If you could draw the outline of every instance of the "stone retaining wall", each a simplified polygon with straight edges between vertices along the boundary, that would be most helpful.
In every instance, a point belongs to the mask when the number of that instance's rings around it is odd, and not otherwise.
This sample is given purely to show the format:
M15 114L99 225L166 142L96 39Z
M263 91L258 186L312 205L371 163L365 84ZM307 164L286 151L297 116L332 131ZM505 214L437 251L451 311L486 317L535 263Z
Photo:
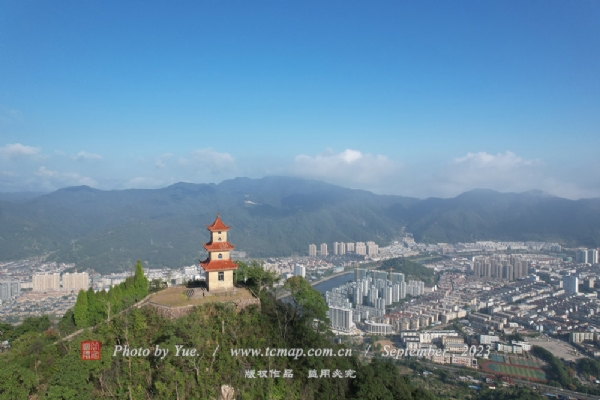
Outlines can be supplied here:
M144 304L144 306L152 306L158 313L165 317L172 319L178 318L186 315L191 312L193 308L200 305L189 305L185 306L173 307L162 305L149 301ZM232 303L235 307L237 312L239 312L248 306L256 304L260 309L260 300L256 298L251 299L231 300L222 303Z

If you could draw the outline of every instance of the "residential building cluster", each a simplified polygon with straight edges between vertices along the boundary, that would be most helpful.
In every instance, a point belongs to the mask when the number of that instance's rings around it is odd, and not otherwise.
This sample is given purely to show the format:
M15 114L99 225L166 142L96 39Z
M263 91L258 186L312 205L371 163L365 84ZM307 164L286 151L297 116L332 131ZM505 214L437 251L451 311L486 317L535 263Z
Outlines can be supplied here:
M332 322L333 329L348 332L352 331L357 324L363 323L364 330L371 333L382 332L391 333L393 327L381 320L386 313L386 308L407 298L407 295L414 297L421 296L425 291L424 282L413 280L406 282L404 274L377 270L370 270L355 268L354 280L325 293L327 305L331 308L329 317ZM339 317L343 311L344 318Z
M60 291L58 290L69 291L87 290L90 286L90 278L88 272L74 273L65 273L61 275L58 271L54 273L36 274L32 275L32 290L35 292Z
M368 242L357 242L355 243L351 242L347 243L341 242L334 242L332 248L331 254L339 256L348 254L352 254L373 257L377 256L379 253L379 246L373 240ZM325 242L320 245L319 251L317 251L317 245L313 244L309 244L308 255L311 257L321 256L322 257L327 257L331 253L328 250L328 246Z
M520 255L495 255L490 257L484 256L473 257L473 273L477 279L481 277L491 279L504 279L509 281L513 281L527 276L529 268L529 261Z

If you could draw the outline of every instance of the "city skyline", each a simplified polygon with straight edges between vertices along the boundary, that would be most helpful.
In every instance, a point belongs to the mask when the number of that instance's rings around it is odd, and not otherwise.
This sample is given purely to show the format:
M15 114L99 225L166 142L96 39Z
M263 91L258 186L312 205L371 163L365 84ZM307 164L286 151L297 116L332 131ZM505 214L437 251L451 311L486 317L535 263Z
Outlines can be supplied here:
M118 12L109 4L58 4L7 2L0 6L2 80L0 95L0 191L49 191L68 186L87 185L100 189L159 188L178 182L210 183L241 176L257 178L269 175L300 176L379 193L420 197L451 197L478 187L513 193L537 189L565 198L600 197L598 149L600 145L599 81L600 4L594 2L490 3L463 1L456 3L434 2L434 6L418 3L268 4L236 2L169 5L134 2L118 5Z

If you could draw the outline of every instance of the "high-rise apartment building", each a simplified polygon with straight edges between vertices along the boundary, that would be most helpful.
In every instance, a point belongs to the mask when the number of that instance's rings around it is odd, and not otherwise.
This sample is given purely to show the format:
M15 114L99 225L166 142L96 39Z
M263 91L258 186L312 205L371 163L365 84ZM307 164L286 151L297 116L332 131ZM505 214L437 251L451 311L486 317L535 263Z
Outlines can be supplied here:
M578 278L575 276L565 276L563 280L563 287L566 293L569 294L574 294L578 293Z
M324 257L328 255L327 243L322 243L320 246L320 255Z
M87 272L80 273L67 273L63 274L62 279L62 289L65 290L79 291L80 290L87 290L89 287L89 276Z
M362 288L362 286L358 285L355 290L353 296L353 302L355 306L358 305L362 305L364 300L364 296Z
M352 318L352 309L347 309L335 307L330 307L328 313L329 318L331 322L332 329L342 331L349 332L353 329L354 325Z
M512 255L508 256L502 255L497 255L489 257L476 257L473 262L473 274L477 277L492 279L505 279L510 281L526 277L528 275L529 261L523 258L519 255Z
M310 244L309 247L309 256L313 256L313 257L317 255L317 246L314 244Z
M345 255L346 253L346 244L343 242L339 242L338 245L338 254L341 255Z
M599 254L597 249L590 249L589 251L588 249L588 254L587 259L588 257L588 263L592 264L596 264L599 263Z
M20 294L20 281L0 281L0 301L9 301L16 297Z
M346 251L350 253L353 252L355 252L355 244L353 243L346 243Z
M366 245L364 242L357 242L355 246L355 253L358 255L365 255L367 254L367 250Z
M306 267L302 265L295 265L294 270L294 275L296 276L300 276L304 278L306 277Z
M576 251L576 262L584 264L589 262L588 259L588 250L586 249L580 249Z
M404 282L405 278L404 273L390 272L388 278L393 284L401 282Z
M363 279L366 278L369 270L365 269L357 268L355 270L355 281L358 281Z
M32 280L33 287L33 291L53 291L60 290L60 273L55 273L51 274L34 274Z
M378 245L373 242L368 242L366 243L367 253L369 256L373 256L378 254Z

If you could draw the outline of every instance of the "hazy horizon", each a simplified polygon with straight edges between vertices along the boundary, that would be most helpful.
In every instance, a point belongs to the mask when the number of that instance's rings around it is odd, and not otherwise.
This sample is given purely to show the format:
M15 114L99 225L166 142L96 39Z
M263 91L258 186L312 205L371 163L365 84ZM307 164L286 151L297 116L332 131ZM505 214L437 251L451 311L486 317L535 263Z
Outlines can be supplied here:
M406 196L402 194L378 193L378 192L365 189L350 187L329 182L319 179L297 177L280 175L269 175L259 178L252 178L241 176L226 179L216 182L200 182L178 181L167 185L154 188L132 188L110 189L103 189L88 185L72 185L62 187L48 191L0 191L0 193L11 194L28 194L40 194L42 195L52 193L58 190L79 187L89 187L89 188L103 191L136 190L157 190L162 189L179 184L206 185L218 185L226 181L229 181L237 179L252 179L257 180L267 178L296 178L313 180L330 184L354 190L365 190L378 195L393 195L416 198L422 200L429 198L440 198L447 199L456 197L469 192L483 190L490 190L504 194L514 193L521 194L533 192L538 192L541 194L553 195L539 189L531 189L518 192L510 191L499 191L494 189L478 188L469 189L454 196L443 197L439 196L418 197L412 196ZM585 197L580 199L589 199L596 198L598 197ZM571 199L574 200L580 200L578 199Z

